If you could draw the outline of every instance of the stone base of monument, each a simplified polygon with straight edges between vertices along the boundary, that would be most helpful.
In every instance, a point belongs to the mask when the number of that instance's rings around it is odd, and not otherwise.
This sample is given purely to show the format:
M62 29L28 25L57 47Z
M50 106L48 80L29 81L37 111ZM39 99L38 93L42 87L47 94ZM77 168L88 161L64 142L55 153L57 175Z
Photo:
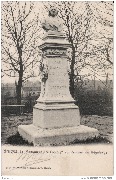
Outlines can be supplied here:
M78 106L76 106L73 102L67 103L68 102L63 102L57 103L59 102L52 103L54 102L50 103L46 102L48 103L37 103L33 108L33 125L40 127L44 129L49 128L54 128L69 127L73 126L74 127L80 125L80 114Z
M19 134L26 140L30 143L33 143L34 146L45 146L64 145L68 145L72 143L77 140L80 141L85 141L88 139L92 139L98 136L99 134L98 130L93 128L88 127L83 125L80 125L76 127L72 127L54 128L48 129L38 128L32 124L30 125L20 125L18 128Z

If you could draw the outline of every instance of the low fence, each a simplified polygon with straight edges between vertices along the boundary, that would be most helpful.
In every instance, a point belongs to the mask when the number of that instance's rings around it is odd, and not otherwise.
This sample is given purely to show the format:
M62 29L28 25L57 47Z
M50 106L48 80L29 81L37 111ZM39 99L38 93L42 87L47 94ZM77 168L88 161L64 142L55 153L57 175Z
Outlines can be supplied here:
M33 107L36 103L36 101L38 98L38 96L29 96L24 98L22 98L21 105L16 105L16 97L8 97L5 102L2 102L1 109L1 114L5 116L13 114L17 115L25 113L32 113L33 111Z

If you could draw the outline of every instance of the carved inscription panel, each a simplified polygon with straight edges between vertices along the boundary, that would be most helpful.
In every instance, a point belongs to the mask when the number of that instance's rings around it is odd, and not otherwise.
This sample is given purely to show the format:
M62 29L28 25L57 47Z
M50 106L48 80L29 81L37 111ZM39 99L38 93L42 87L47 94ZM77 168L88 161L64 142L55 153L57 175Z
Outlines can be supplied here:
M46 92L49 97L54 98L56 97L56 99L60 98L61 99L64 97L70 96L69 89L69 80L67 68L67 59L65 58L55 57L57 58L48 58L48 78L47 83Z

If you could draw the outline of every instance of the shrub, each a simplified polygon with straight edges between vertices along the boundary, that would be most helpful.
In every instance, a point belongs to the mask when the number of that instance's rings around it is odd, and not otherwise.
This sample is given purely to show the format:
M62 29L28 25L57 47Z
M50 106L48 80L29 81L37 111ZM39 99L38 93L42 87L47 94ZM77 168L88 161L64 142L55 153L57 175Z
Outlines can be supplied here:
M107 89L99 90L80 89L79 91L76 87L75 96L76 104L79 106L81 115L92 115L109 116L113 116L113 105L112 100L113 98L109 91Z

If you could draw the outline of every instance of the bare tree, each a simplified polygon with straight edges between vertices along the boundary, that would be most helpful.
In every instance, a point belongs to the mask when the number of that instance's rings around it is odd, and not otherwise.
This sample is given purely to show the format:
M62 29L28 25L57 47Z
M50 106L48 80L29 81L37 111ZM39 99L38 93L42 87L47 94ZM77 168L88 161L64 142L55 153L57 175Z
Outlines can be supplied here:
M70 75L69 73L70 81L70 92L73 97L74 97L75 81L75 79L78 79L79 75L79 73L77 69L78 64L79 66L79 61L81 61L81 58L77 58L81 56L83 51L87 46L88 40L91 38L92 34L91 30L90 29L92 19L91 15L91 11L89 7L88 3L83 3L84 9L81 13L79 9L82 4L80 3L79 7L77 4L77 2L63 2L59 5L61 5L59 9L60 9L60 15L64 22L64 26L66 27L66 34L70 43L71 43L71 56L69 57L70 61Z
M36 45L39 33L40 28L38 24L38 14L34 14L34 4L31 2L20 2L16 1L18 2L2 2L2 72L3 76L4 74L11 77L18 77L18 82L16 82L17 103L17 104L21 104L21 90L23 82L28 78L32 76L33 77L34 76L34 72L33 68L37 62L38 58L37 45Z
M94 3L90 2L89 5L91 9L93 18L96 22L94 36L89 42L85 51L83 52L84 66L87 69L91 69L91 72L97 76L97 77L99 76L100 78L100 75L105 78L108 72L112 77L113 71L112 73L113 61L113 2L98 2ZM97 28L97 24L98 26L100 28ZM105 85L105 84L103 81L102 83Z
M79 75L79 71L83 68L88 66L89 65L94 70L95 68L99 69L98 63L101 66L100 69L104 70L105 66L107 68L112 64L111 56L109 56L110 45L111 45L113 37L109 38L109 36L105 39L109 40L105 42L101 49L101 47L93 43L96 39L96 33L97 33L97 41L101 42L98 40L104 37L102 36L101 38L101 32L95 32L98 28L97 27L98 22L100 24L101 28L106 30L106 27L111 28L113 27L113 3L93 2L80 2L80 4L77 3L79 2L60 2L57 4L60 12L60 14L59 14L63 21L66 28L65 31L69 41L71 44L70 68L70 91L72 96L74 97L75 82L76 78L78 81ZM91 53L90 51L90 47L91 45L94 52L94 58L96 54L97 53L101 52L101 57L97 63L94 62L92 65L90 57L89 54ZM104 57L105 55L105 59L104 61Z

